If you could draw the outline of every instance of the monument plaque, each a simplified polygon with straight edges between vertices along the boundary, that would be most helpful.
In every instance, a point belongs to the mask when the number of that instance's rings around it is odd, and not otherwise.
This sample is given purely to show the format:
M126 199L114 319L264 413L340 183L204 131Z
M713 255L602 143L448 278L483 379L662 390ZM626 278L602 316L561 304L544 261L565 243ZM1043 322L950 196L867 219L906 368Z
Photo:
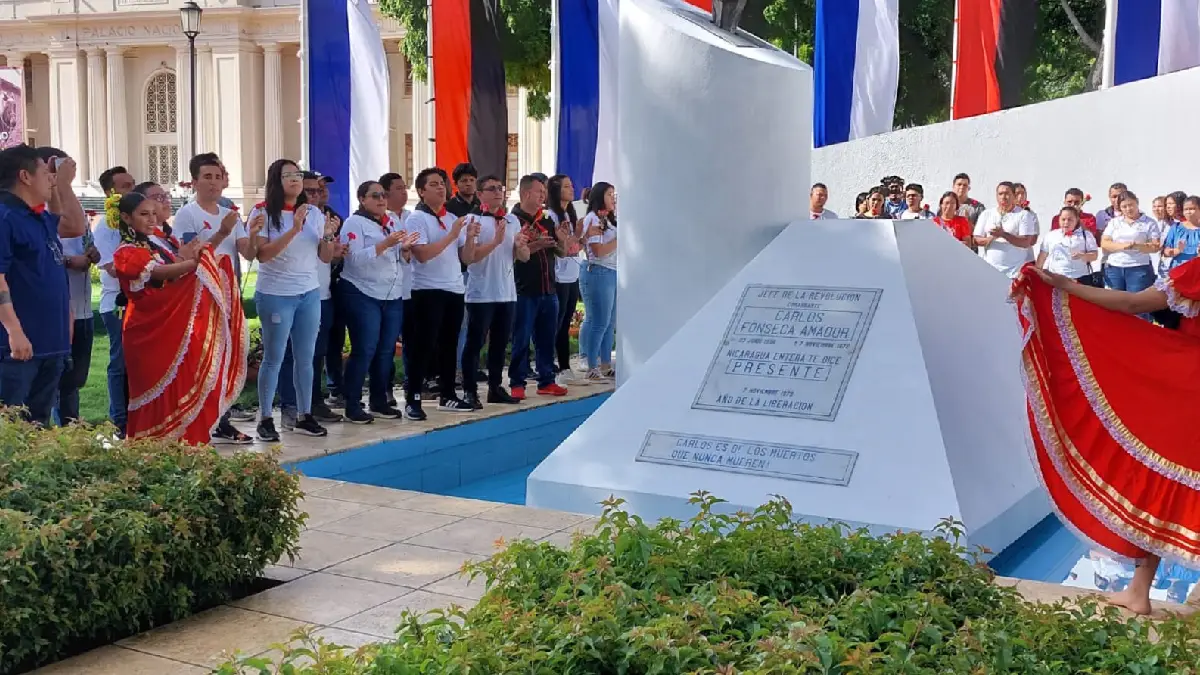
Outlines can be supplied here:
M797 481L844 486L848 485L858 456L857 452L809 447L649 430L635 459L639 461Z
M746 286L692 406L697 409L834 421L857 358L879 302L883 289L801 286L751 285Z

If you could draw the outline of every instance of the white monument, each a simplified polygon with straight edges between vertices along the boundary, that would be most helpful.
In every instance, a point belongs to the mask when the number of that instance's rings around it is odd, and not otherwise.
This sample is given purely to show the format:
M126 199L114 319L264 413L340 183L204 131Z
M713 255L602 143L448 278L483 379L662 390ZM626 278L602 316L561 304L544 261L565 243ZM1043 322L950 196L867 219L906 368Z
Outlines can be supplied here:
M620 10L618 94L618 175L620 246L617 316L618 378L622 384L718 290L793 220L806 218L811 146L812 76L810 67L745 32L729 32L713 26L712 17L677 0L622 0ZM728 16L733 2L719 3Z
M830 520L868 527L878 533L900 529L930 533L943 518L955 518L966 524L969 542L999 552L1050 512L1028 456L1028 435L1019 362L1020 340L1013 310L1006 302L1009 280L928 221L803 221L791 224L701 308L680 330L530 475L528 505L597 514L599 502L615 494L643 518L690 517L696 510L687 503L690 494L702 489L729 501L729 509L751 509L778 493L790 501L797 516L815 522Z

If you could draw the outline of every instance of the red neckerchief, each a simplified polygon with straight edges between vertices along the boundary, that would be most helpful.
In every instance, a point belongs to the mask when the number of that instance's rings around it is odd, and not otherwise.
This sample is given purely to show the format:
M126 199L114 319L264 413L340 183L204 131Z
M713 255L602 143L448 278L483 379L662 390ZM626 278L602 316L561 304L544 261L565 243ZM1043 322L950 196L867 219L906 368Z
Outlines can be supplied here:
M35 215L42 216L46 211L46 204L42 203L35 206L31 209Z

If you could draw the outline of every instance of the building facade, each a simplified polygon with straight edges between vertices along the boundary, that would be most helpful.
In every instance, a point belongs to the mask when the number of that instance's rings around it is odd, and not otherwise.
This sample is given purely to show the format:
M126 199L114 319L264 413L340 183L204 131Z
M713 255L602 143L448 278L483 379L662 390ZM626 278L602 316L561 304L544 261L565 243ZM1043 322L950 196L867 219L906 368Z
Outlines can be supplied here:
M79 168L77 183L81 192L98 195L97 178L107 166L126 165L137 179L172 185L187 180L187 159L194 154L191 144L191 52L180 25L179 10L183 0L7 0L0 3L0 54L7 66L23 68L26 132L29 144L58 146L76 158ZM302 162L301 9L300 0L199 0L203 13L202 30L196 41L197 149L219 153L230 172L229 197L249 203L262 197L266 166L281 156ZM400 49L403 28L390 18L380 17L379 23L388 60L391 96L389 137L391 168L408 177L431 163L434 155L429 86L412 78L411 69ZM509 181L513 186L520 173L544 170L542 156L551 127L524 115L524 92L512 90L509 97Z

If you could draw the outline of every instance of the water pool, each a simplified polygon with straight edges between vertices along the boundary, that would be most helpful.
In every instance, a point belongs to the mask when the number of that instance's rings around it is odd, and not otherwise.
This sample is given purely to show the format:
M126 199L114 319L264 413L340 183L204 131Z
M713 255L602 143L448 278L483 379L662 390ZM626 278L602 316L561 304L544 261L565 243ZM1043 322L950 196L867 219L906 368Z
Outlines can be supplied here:
M299 463L293 467L308 476L520 505L525 503L527 477L538 464L608 398L607 393L472 422ZM994 558L990 564L1001 575L1096 590L1118 590L1127 585L1134 569L1091 550L1051 515ZM1200 573L1175 565L1163 565L1151 596L1156 599L1182 602L1200 579Z

